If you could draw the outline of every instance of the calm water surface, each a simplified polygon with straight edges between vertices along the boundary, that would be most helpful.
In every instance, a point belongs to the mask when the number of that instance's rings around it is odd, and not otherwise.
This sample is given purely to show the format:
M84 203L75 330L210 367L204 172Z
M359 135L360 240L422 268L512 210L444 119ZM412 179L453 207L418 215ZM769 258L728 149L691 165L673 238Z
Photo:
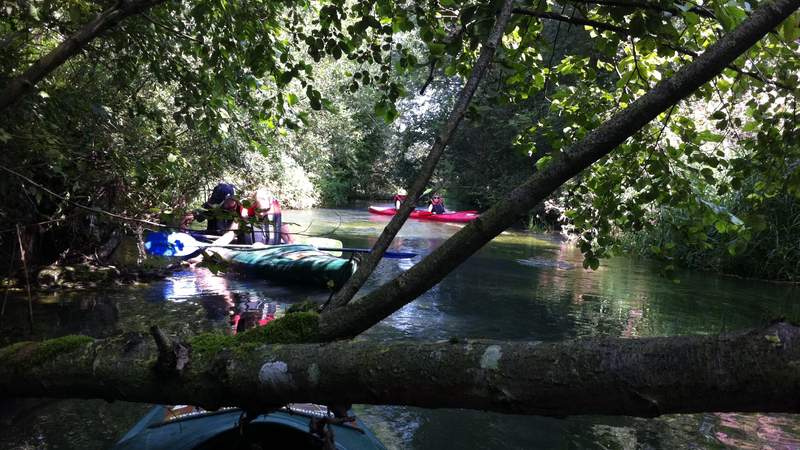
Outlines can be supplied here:
M552 341L591 336L639 337L684 334L710 334L762 325L777 317L799 320L798 288L692 272L681 273L678 285L657 275L657 269L643 262L625 258L606 260L598 271L583 271L580 252L554 236L505 232L423 296L367 332L369 338L383 340L435 340L453 337ZM472 411L376 406L357 406L356 411L390 448L407 449L479 448L483 449L594 448L602 449L701 448L800 449L800 417L790 415L736 414L671 415L652 420L596 416L559 419L504 415ZM81 333L100 337L131 330L145 331L152 324L181 335L230 327L231 312L261 302L273 304L268 314L280 315L288 305L310 298L321 300L328 297L325 291L282 286L259 280L217 276L200 269L180 271L164 281L97 292L62 293L38 298L35 307L36 338ZM108 448L147 410L145 405L96 401L24 401L0 403L0 448ZM330 232L350 247L370 247L389 218L354 210L316 210L286 213L286 220L303 224L309 234ZM427 254L460 228L460 225L408 221L391 248ZM0 328L0 344L27 338L25 304L13 298ZM419 261L419 257L409 260L384 259L369 282L367 290L382 284Z

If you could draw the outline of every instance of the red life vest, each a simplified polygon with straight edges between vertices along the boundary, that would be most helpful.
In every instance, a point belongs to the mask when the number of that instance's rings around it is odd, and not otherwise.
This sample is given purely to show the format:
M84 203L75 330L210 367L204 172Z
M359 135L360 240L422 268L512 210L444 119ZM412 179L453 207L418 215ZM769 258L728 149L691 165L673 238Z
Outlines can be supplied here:
M255 242L259 242L267 244L281 244L281 239L280 232L282 224L281 208L279 202L273 198L269 209L265 210L257 211L255 206L240 209L240 216L244 219L251 220L256 217L256 223L250 225L251 228L249 233L246 232L240 235L239 243L246 244L251 244ZM267 219L267 214L272 214L272 231L270 234L269 226Z
M257 212L255 206L252 206L248 208L241 208L240 211L241 216L244 218L257 217ZM281 214L281 208L278 200L273 198L272 202L269 209L266 211L270 214ZM260 212L264 212L263 210Z

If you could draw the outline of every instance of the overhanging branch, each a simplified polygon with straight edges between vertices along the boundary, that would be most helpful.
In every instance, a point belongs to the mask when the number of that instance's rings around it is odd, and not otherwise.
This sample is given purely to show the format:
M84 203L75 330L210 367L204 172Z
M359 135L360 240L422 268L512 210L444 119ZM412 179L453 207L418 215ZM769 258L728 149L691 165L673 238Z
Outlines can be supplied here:
M537 11L531 8L518 7L513 9L513 13L545 19L554 20L578 25L589 26L600 30L604 30L616 32L625 37L629 36L632 33L626 28L593 20L577 17L569 17L558 13Z
M135 15L163 2L165 0L127 0L120 2L99 14L96 18L87 24L80 30L67 38L53 50L35 62L23 73L9 82L0 92L0 111L4 110L13 104L33 89L36 84L69 59L81 51L90 41L128 17Z

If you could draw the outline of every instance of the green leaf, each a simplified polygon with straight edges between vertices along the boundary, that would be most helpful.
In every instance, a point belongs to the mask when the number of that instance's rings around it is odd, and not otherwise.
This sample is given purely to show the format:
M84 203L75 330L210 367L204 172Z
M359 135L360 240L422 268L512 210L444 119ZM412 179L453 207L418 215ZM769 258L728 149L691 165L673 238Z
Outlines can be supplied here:
M539 170L543 170L544 169L551 163L553 158L552 155L545 155L538 159L535 164L537 169Z
M383 100L375 104L374 109L375 115L380 117L384 117L386 115L387 109L387 104L385 100Z
M714 181L714 177L712 169L707 167L704 167L700 172L706 182L711 183L715 182Z
M430 50L431 55L435 56L439 56L443 55L445 50L445 45L443 44L433 42L428 44L429 52Z
M383 116L385 123L389 124L390 123L394 121L399 115L399 113L393 104L388 104Z
M434 38L434 34L430 27L425 26L427 27L422 27L420 30L420 36L422 40L426 43L430 43Z
M294 93L290 93L288 94L287 95L287 103L291 106L292 106L298 103L299 99L298 99L297 95L293 94Z
M710 142L721 142L725 139L723 135L717 134L708 130L705 130L699 133L698 132L698 137L703 140Z
M791 44L799 38L800 38L800 13L796 12L786 19L779 28L782 40L788 44Z
M727 116L725 112L721 110L719 110L710 115L711 119L719 120L720 119L725 119Z

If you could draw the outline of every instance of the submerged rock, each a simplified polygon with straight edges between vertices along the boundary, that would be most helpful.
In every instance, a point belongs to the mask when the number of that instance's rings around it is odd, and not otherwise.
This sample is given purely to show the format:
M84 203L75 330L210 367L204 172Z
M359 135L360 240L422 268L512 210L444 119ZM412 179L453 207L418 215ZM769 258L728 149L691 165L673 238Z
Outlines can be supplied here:
M93 286L110 283L120 279L121 273L115 266L100 266L88 263L78 263L80 264L65 265L53 264L40 269L34 280L41 289L68 288L87 286Z

